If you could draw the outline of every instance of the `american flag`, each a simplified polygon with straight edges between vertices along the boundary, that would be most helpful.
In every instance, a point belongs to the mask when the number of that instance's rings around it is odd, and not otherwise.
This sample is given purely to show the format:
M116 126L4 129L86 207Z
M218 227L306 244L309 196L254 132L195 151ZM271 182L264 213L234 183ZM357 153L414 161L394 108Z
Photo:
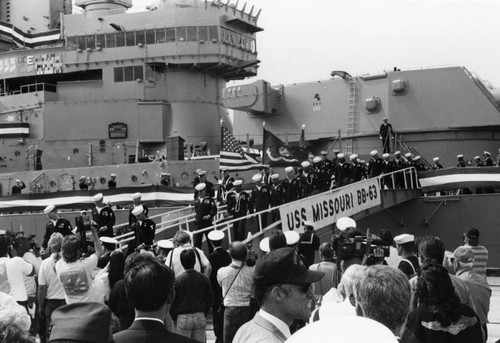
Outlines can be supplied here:
M224 124L221 124L222 134L221 132L222 145L221 143L222 148L220 154L220 169L225 170L237 171L255 169L261 168L262 164L244 152L240 145L230 131L226 127Z

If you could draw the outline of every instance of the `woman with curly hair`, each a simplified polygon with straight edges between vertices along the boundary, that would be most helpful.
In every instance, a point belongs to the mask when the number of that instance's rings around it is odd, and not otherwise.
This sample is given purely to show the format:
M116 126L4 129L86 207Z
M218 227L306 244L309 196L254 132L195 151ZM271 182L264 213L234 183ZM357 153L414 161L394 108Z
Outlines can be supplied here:
M442 265L434 264L430 263L423 266L421 269L417 284L418 307L409 315L405 331L402 338L402 342L409 343L482 343L484 340L478 316L470 307L460 302L459 298L456 294L448 272Z

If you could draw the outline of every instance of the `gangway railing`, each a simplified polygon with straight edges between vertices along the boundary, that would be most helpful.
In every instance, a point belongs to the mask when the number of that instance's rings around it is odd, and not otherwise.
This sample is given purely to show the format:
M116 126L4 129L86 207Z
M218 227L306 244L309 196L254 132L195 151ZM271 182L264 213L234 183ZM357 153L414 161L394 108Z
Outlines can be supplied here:
M256 212L251 213L244 217L234 218L227 213L227 206L220 206L213 226L189 232L193 234L201 234L215 229L225 232L229 242L233 242L232 224L241 220L257 220L257 232L252 232L243 242L248 243L260 237L272 229L279 226L282 223L280 218L269 225L263 226L263 217L265 214L267 218L272 218L272 214L279 212L281 206L286 206L286 204ZM380 190L387 189L413 189L420 188L417 173L415 167L411 167L380 175L375 178L379 184ZM150 217L157 218L161 216L179 213L191 208L193 212L189 214L173 218L170 218L157 224L156 236L167 230L172 229L189 231L189 226L195 219L194 207L190 206L179 210L160 214ZM121 248L124 248L128 242L135 239L133 231L115 237L119 242ZM345 187L350 187L347 185L318 194L323 196L328 193L334 194ZM115 227L115 228L128 225L128 222Z
M416 149L408 145L407 144L402 135L399 135L399 139L398 141L401 147L406 151L410 152L415 156L419 155L421 157L420 160L430 169L432 169L433 165L422 156L420 155Z

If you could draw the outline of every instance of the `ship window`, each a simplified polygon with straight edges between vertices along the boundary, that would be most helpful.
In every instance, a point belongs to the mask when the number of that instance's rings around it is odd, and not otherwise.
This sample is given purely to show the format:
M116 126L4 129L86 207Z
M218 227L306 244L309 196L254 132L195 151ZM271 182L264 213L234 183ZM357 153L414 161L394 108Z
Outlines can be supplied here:
M116 43L116 47L120 47L125 46L125 33L123 32L117 32L115 33Z
M108 48L112 48L116 46L115 35L115 33L106 33L106 47Z
M91 49L95 49L95 36L93 35L88 35L90 36L86 36L86 44L87 48Z
M210 26L209 28L208 26L209 32L209 39L212 40L219 40L218 27L216 26Z
M85 36L79 36L78 38L77 36L78 48L79 48L83 50L86 48L85 40Z
M176 40L181 42L185 42L186 40L186 27L177 27L176 30Z
M166 31L166 42L175 42L175 28L167 28Z
M76 50L77 46L77 38L75 37L71 37L67 38L67 46L68 50Z
M133 31L131 32L125 32L126 36L126 46L134 46L136 45L135 40L135 32Z
M186 28L187 32L187 41L197 41L197 27L196 27L191 26Z
M121 67L117 68L114 68L114 82L123 82L124 79L123 74L123 68Z
M156 43L164 43L165 41L165 29L163 28L161 29L157 29L155 30L156 36Z
M104 48L106 46L105 43L105 35L103 34L99 34L97 35L96 36L96 47L100 46L98 47Z
M124 82L131 81L135 80L134 75L134 67L132 66L127 66L129 67L124 67Z
M136 31L136 44L138 45L140 43L144 44L145 42L145 34L144 30L139 30L141 31Z
M146 44L155 44L155 30L153 29L149 29L151 30L146 30L145 35L146 33Z
M208 27L204 26L200 26L199 28L198 26L198 38L199 40L208 41L209 38L208 33Z
M144 79L144 75L143 66L134 66L134 80L141 79L141 80Z

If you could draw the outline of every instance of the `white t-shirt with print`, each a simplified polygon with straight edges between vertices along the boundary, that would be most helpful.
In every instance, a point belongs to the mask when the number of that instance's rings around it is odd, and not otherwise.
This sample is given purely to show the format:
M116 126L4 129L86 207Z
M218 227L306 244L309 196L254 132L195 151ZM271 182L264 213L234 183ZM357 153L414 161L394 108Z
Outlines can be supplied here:
M8 258L3 256L0 260L0 291L8 294L16 301L27 301L27 295L23 277L32 273L34 267L19 257Z
M63 287L67 304L79 302L98 302L98 298L94 293L93 281L91 277L93 271L97 266L98 259L96 254L94 254L89 257L72 263L67 263L62 259L57 262L56 267L56 273Z
M39 286L46 285L47 287L46 299L64 299L65 295L64 290L60 281L56 273L56 269L55 267L57 263L54 258L54 253L50 256L42 261L38 277L38 282Z

